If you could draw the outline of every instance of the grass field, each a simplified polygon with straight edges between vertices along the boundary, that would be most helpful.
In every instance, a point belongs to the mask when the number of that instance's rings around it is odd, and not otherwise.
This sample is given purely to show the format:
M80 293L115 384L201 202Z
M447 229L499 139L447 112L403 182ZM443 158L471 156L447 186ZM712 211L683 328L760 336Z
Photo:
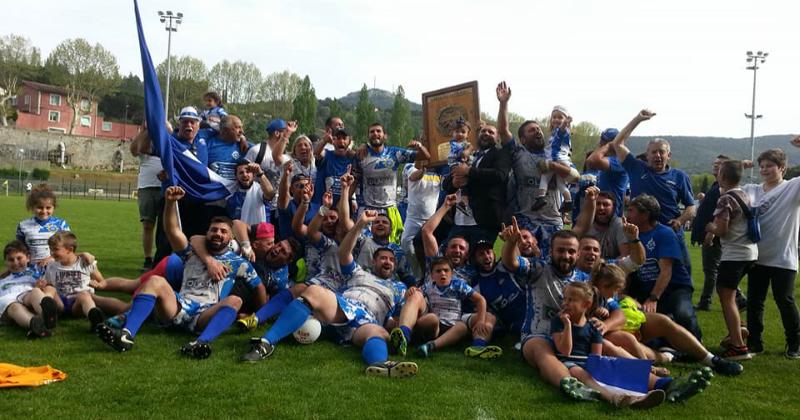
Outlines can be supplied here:
M177 349L192 338L189 334L167 333L147 324L137 337L135 350L124 354L114 353L89 332L86 320L62 320L51 339L27 341L21 328L0 327L0 362L31 366L50 365L70 375L66 381L35 389L0 389L0 418L189 418L258 417L291 418L585 418L602 416L650 418L678 417L697 418L794 418L800 411L795 392L800 388L800 362L783 358L783 332L773 301L767 301L766 353L745 363L745 372L738 378L715 377L709 390L683 404L664 405L646 413L615 409L605 404L578 404L565 400L556 390L544 384L513 348L510 336L500 341L506 354L492 362L465 359L459 347L436 353L431 360L410 359L421 365L418 378L394 381L365 377L359 351L322 341L308 347L293 343L291 339L279 345L271 359L255 365L238 363L238 356L248 349L247 335L225 334L213 344L214 353L210 359L199 361L182 357ZM141 258L138 217L135 202L62 200L55 214L68 220L79 240L79 250L95 253L104 276L137 277ZM0 230L4 243L13 238L17 221L29 216L20 197L0 197ZM699 313L707 347L717 352L719 339L725 335L721 312L717 303L711 312ZM692 248L694 276L697 285L702 283L698 248ZM668 367L675 373L684 374L697 365L675 364Z

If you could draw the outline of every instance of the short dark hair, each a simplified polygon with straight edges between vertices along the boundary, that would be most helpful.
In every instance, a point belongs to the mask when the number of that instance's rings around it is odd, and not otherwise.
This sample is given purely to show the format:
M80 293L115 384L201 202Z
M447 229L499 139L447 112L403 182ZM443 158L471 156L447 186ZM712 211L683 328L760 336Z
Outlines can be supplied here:
M525 128L529 125L532 124L540 125L538 121L532 120L527 120L522 123L518 129L517 133L517 137L518 139L522 139Z
M787 158L785 152L780 149L775 148L764 151L760 154L757 160L759 165L764 160L769 161L773 163L782 168L785 168L787 163Z
M341 117L333 115L330 115L325 121L325 125L326 127L330 127L333 122L334 117L335 118L342 119Z
M603 244L602 243L599 237L595 235L591 234L585 234L581 236L580 236L579 240L581 241L585 239L588 239L593 240L599 243L599 244Z
M720 165L719 174L720 178L725 180L736 185L740 183L742 175L743 170L743 166L741 161L735 160L726 160Z
M382 252L389 252L394 256L396 252L392 249L388 247L383 246L378 248L373 252L372 257L374 259Z
M214 224L222 223L227 225L232 231L233 228L233 224L232 220L228 217L224 216L214 216L210 221L209 225Z
M612 192L606 191L600 191L598 194L598 199L601 197L611 200L614 207L614 210L616 210L617 204L617 199L616 195Z
M716 156L716 159L730 160L731 158L729 156L722 154L720 154Z
M573 231L571 230L559 230L554 233L551 237L551 246L555 241L557 239L574 239L577 241L579 241L578 235Z
M221 96L216 92L212 91L208 91L204 93L203 97L204 101L206 99L210 99L214 100L217 104L217 106L221 106L223 105Z
M659 219L661 210L660 205L656 198L650 195L646 194L641 194L630 201L629 206L634 207L639 211L648 213L650 223L654 223Z
M296 261L304 257L304 247L295 237L289 237L285 239L289 244L291 248L292 252L292 261Z
M11 253L23 253L29 256L29 250L26 244L19 240L13 240L7 244L4 248L4 259L8 257Z
M383 125L381 123L377 122L374 122L367 127L370 128L377 126L381 127L385 132L385 129Z
M447 265L452 271L454 268L451 261L448 258L444 257L435 257L430 260L429 265L429 272L433 272L434 267L443 265Z
M75 234L69 231L59 231L54 234L48 239L48 247L56 247L61 246L65 248L69 249L74 253L77 249L78 244L77 242L77 238Z

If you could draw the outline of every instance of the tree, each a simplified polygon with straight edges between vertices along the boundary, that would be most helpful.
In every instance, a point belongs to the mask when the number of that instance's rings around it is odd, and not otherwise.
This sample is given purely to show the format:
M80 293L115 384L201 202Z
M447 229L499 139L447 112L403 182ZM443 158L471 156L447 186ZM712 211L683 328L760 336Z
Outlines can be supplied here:
M328 117L334 117L334 116L342 118L344 112L338 100L334 98L330 103L329 108L330 106L330 111Z
M75 39L68 39L58 44L48 57L45 66L54 69L51 73L55 83L67 89L67 103L73 110L74 116L70 126L70 134L73 134L81 115L91 111L91 104L113 90L119 80L118 65L115 56L98 43L93 46L84 39L79 38ZM88 100L89 106L85 106L84 100Z
M117 89L111 94L104 97L98 105L98 111L104 114L104 120L113 120L138 124L142 123L144 115L144 106L143 83L139 77L130 73L128 76L123 77Z
M287 70L282 71L284 72L273 73L265 77L262 82L258 99L266 102L268 106L267 108L270 118L288 118L292 113L292 103L299 91L302 80L297 74L291 73Z
M7 126L7 112L6 103L17 94L18 86L23 79L31 77L41 65L41 59L39 50L31 44L30 40L21 36L12 34L6 36L0 37L0 126Z
M309 76L306 75L301 84L299 92L292 103L293 107L292 119L297 121L299 126L298 128L299 132L310 134L315 131L315 126L317 107L317 99L315 95L315 90L311 84Z
M208 71L203 61L197 58L186 55L181 57L172 56L170 72L170 98L169 109L165 110L168 118L179 115L180 108L191 105L196 107L202 111L202 96L208 89L209 84L208 79ZM166 91L167 60L165 60L156 67L157 74L162 90L163 95Z
M209 73L209 80L211 89L219 93L225 103L249 103L255 101L258 96L258 91L262 84L262 76L261 72L253 63L245 62L238 60L231 64L227 59L213 66Z
M355 140L361 140L365 141L367 138L369 125L376 122L376 107L370 102L368 90L366 84L363 84L359 96L358 102L356 108L356 123Z
M405 145L413 137L413 129L411 126L411 113L408 101L405 97L403 86L399 85L395 94L393 107L391 113L390 127L389 128L391 135L389 139L390 144L401 146Z
M587 153L594 149L599 141L600 129L590 122L581 122L572 126L570 133L570 137L572 149L572 161L580 172L586 157Z

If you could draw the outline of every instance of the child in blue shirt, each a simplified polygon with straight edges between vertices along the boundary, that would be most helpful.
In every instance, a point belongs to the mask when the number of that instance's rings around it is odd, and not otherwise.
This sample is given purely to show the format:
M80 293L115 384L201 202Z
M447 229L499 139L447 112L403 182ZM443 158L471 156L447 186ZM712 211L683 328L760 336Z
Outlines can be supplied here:
M464 163L468 165L472 164L474 149L469 140L469 134L471 130L470 123L460 116L453 124L452 134L452 138L449 142L450 148L447 159L448 163L448 167L451 171L454 167ZM456 207L467 214L469 206L469 199L466 191L459 189L461 199Z
M571 177L576 178L580 176L571 160L571 149L570 126L573 119L565 107L556 105L552 110L550 120L550 126L551 134L549 142L545 149L546 157L548 161L564 166L571 169L570 173ZM539 188L536 192L536 199L532 207L535 212L546 204L545 197L549 184L553 175L552 171L541 174ZM567 180L562 177L556 177L556 186L562 196L563 202L562 210L566 213L571 212L573 207L572 197L567 184Z
M228 115L226 111L222 106L222 100L219 94L212 91L204 93L203 98L206 108L201 114L201 128L211 128L219 132L219 125L222 118Z

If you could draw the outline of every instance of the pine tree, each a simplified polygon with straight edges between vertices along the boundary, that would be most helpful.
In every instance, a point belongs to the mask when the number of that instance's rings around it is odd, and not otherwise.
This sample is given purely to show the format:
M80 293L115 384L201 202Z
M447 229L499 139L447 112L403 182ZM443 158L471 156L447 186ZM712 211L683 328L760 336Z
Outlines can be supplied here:
M354 142L360 141L365 142L367 138L369 125L376 122L375 106L370 101L367 86L365 83L361 89L358 102L356 108L356 128Z
M389 130L391 134L389 138L391 144L401 146L405 145L411 139L413 132L411 125L411 114L410 107L405 95L402 85L399 85L395 95L393 107L391 114L391 120Z
M302 82L298 93L293 102L293 110L292 119L298 122L298 133L312 134L315 130L315 126L317 106L317 99L315 95L315 90L311 84L309 76L307 74Z

